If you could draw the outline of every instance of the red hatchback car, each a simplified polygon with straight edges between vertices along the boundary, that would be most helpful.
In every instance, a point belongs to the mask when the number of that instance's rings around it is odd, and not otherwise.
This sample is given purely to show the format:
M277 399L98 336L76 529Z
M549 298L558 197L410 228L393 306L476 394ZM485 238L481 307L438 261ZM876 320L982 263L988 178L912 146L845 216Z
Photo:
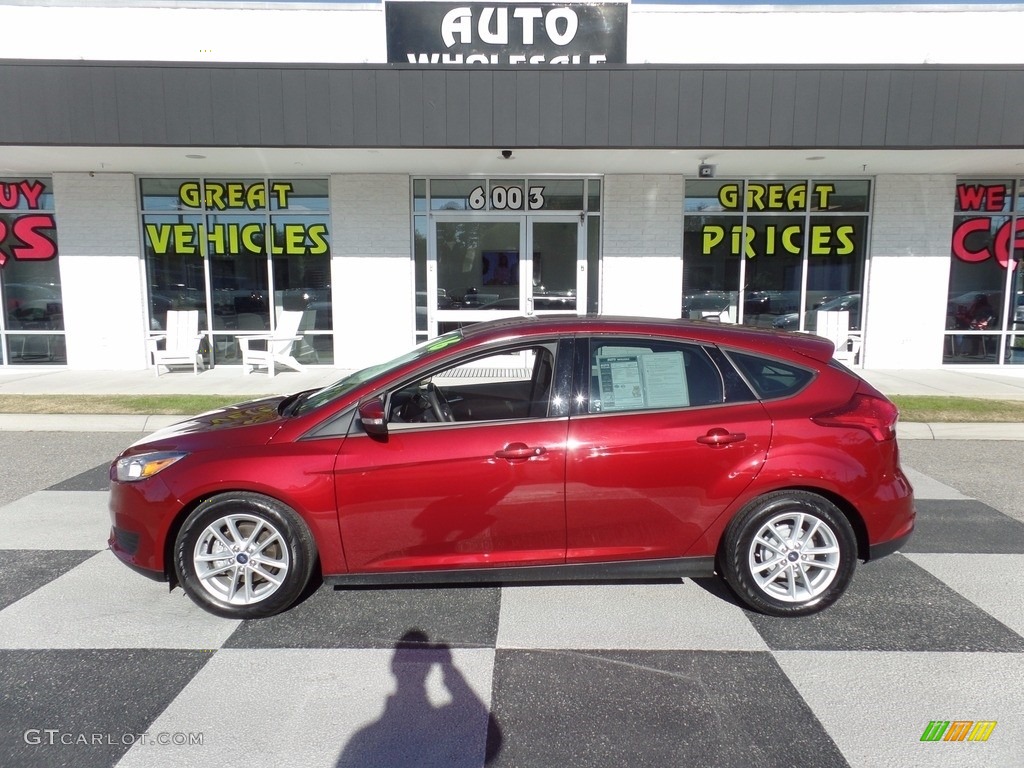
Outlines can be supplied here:
M126 565L181 586L198 605L220 616L245 619L269 616L290 607L316 579L348 585L706 576L718 572L747 606L770 615L791 616L813 613L837 600L849 584L857 562L893 552L909 538L914 524L913 490L901 469L895 431L898 409L877 390L832 359L832 343L816 336L699 322L563 316L480 323L435 339L392 361L354 373L323 389L250 402L204 414L148 436L123 452L111 465L111 549Z

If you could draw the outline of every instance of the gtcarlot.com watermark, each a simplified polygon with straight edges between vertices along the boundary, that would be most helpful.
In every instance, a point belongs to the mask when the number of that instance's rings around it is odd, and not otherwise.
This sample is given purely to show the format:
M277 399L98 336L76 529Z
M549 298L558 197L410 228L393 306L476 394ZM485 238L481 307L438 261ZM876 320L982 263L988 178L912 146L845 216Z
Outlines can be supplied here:
M75 732L58 729L27 729L22 736L25 744L33 746L133 746L137 744L148 746L203 746L204 733L200 732L161 732L123 733Z

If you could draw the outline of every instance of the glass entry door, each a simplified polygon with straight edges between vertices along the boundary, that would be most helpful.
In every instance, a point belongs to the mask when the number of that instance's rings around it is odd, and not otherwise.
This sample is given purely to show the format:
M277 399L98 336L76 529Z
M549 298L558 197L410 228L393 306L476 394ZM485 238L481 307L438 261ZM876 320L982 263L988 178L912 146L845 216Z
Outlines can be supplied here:
M463 215L436 215L432 217L427 269L428 308L428 327L430 335L437 335L461 326L487 320L535 314L576 313L578 307L585 307L586 273L585 249L581 247L579 216L467 216Z

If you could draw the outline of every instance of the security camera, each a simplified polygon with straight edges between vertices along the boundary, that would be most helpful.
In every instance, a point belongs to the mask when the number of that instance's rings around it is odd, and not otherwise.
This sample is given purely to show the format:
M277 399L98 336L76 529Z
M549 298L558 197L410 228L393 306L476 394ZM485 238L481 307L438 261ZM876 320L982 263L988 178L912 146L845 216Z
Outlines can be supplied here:
M506 160L511 158L513 154L512 150L508 149L506 149L501 151L501 155L503 159L507 159Z
M710 164L701 163L698 167L698 176L701 178L713 178L715 175L715 166Z

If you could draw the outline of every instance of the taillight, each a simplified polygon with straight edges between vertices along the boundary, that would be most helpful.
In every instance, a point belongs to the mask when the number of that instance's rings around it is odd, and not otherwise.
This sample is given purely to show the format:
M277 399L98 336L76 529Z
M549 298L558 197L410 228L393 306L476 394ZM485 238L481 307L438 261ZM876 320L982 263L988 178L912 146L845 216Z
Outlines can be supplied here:
M866 430L875 440L880 442L893 439L896 434L896 424L899 413L895 405L889 400L856 392L847 404L838 408L813 416L812 421L822 426L831 427L851 427Z

